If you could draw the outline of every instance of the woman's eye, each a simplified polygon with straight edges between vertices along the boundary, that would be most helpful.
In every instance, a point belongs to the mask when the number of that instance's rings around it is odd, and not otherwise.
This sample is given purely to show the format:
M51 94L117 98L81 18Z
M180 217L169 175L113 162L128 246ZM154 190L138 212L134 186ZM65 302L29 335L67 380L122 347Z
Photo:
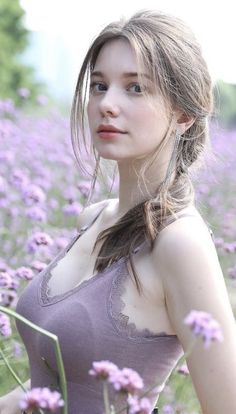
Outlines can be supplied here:
M90 91L93 91L95 87L95 86L100 85L104 85L102 83L98 82L92 82L90 86Z
M133 92L136 92L140 94L140 92L142 92L140 85L138 83L134 83L132 84L127 88L129 89L133 87L135 87L136 90ZM90 91L94 91L95 87L100 85L104 87L106 86L100 82L92 82L90 86ZM104 90L105 89L97 89L96 92L100 92ZM138 90L138 92L136 88L140 89Z
M142 92L140 85L137 83L132 84L130 87L137 87L141 90L139 91ZM134 91L137 92L137 91L138 90Z

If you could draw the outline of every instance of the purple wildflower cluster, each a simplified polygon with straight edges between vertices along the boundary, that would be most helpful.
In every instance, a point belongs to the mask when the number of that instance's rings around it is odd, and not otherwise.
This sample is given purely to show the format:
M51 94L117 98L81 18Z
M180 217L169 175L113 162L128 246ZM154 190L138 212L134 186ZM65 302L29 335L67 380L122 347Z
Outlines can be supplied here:
M115 391L127 395L127 399L128 409L129 414L146 414L150 413L151 408L151 404L148 398L140 398L137 394L144 386L143 380L140 376L135 370L128 368L119 369L114 363L104 360L106 361L95 361L92 363L93 368L89 370L89 374L96 378L96 379L106 381L112 385Z
M61 394L56 391L51 391L49 388L45 387L43 388L34 388L31 390L26 392L22 399L20 400L19 405L21 409L26 410L34 410L40 408L49 410L51 412L56 412L57 409L63 406L64 406L64 402L61 397Z
M0 305L3 306L10 307L8 306L14 307L17 301L17 290L20 284L20 280L24 279L25 280L31 280L33 277L33 271L29 268L23 267L25 266L19 268L15 270L12 269L2 262L0 262Z
M0 271L0 287L3 288L11 289L15 289L19 286L19 282L14 278L14 273L11 271Z
M17 300L17 295L16 291L19 285L19 281L15 277L15 272L2 262L0 262L0 305L5 307L14 306ZM7 337L11 336L12 334L10 319L4 312L0 312L0 336Z
M228 269L228 274L231 279L236 279L236 263L234 266Z
M37 232L32 235L28 242L28 250L29 252L33 252L37 251L39 245L40 246L50 246L54 243L52 239L47 233L43 232Z
M31 280L33 278L34 274L32 270L31 269L24 266L17 268L15 272L15 276L20 279L29 280Z
M127 368L123 368L122 370L117 370L116 372L112 372L109 377L109 381L113 386L116 391L118 391L126 393L133 394L137 391L143 388L144 384L142 379L137 372L131 369Z
M162 409L163 413L164 414L175 414L175 411L172 405L168 404L165 404Z
M146 414L150 413L151 406L149 401L148 398L144 397L140 399L137 396L129 395L127 399L129 410L129 414Z
M113 372L117 372L118 371L118 367L113 363L105 360L106 361L94 361L92 365L94 367L93 368L89 370L89 374L97 379L105 380L109 378L110 374L111 376Z
M93 364L93 368L89 370L89 374L93 376L97 379L108 380L109 383L111 383L116 391L132 394L139 390L143 388L144 384L142 379L139 374L135 371L129 368L124 368L120 370L117 366L109 361L94 361Z
M0 334L5 337L7 337L11 336L12 332L10 322L10 318L6 315L4 313L0 312Z
M54 110L43 118L26 116L17 110L11 98L0 102L0 139L1 143L0 162L0 225L2 242L0 248L0 305L14 308L17 300L17 289L21 283L28 282L48 265L44 262L57 255L57 249L63 248L75 229L76 218L90 190L90 177L79 175L70 143L70 129L69 120ZM235 288L236 271L235 256L236 249L235 220L234 189L236 134L235 130L227 131L211 124L210 129L213 150L216 156L220 155L216 162L209 160L209 168L198 173L194 186L196 190L196 201L207 206L207 217L213 226L214 242L219 254L224 273L228 275L231 288ZM197 318L188 322L194 333L203 338L205 345L220 336L216 326L207 331L207 320L201 321ZM10 319L4 314L0 312L0 335L7 337L11 334ZM104 190L97 181L93 201L95 202L104 196ZM17 92L26 101L31 93L24 87ZM38 96L39 104L45 105L47 100L46 96ZM91 163L85 151L82 156L87 166ZM117 195L118 181L115 181L112 197ZM111 185L108 177L108 185L105 189L106 194ZM163 414L173 412L163 408ZM55 228L60 229L58 234Z
M208 349L213 341L217 341L221 342L224 340L222 331L220 325L209 313L202 311L192 310L186 317L184 320L184 324L188 325L194 335L203 339L205 348Z

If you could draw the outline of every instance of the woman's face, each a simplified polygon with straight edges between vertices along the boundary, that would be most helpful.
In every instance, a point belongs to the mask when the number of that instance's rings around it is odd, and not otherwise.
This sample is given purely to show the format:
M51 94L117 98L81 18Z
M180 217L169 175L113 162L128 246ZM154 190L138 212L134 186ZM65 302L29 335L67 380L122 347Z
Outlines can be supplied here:
M132 76L126 77L124 73L138 71L135 55L128 41L121 39L116 39L105 44L100 51L95 64L94 71L102 72L103 76L91 76L89 98L87 110L90 133L95 147L101 157L116 160L121 163L134 158L142 158L157 148L167 132L169 124L166 111L161 97L153 92L154 88L151 80L145 78L145 86L155 106L152 106L143 95L137 76ZM110 124L125 132L124 134L116 134L111 138L105 139L100 136L97 131L100 124Z

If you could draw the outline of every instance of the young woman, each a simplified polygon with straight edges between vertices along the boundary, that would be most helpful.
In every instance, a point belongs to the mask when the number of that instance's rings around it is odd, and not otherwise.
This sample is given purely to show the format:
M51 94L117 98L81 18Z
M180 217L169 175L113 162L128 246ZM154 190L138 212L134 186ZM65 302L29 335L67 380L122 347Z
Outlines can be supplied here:
M100 414L103 410L102 385L87 374L93 361L108 360L119 366L135 369L144 378L145 390L156 382L157 386L150 395L154 409L159 393L180 358L192 343L192 333L182 321L191 310L201 310L209 313L220 323L224 337L224 343L214 343L208 352L200 340L186 360L203 414L236 414L236 339L235 322L222 272L210 231L196 207L190 173L201 164L205 150L209 147L208 121L213 110L212 82L199 45L192 32L179 18L156 11L141 10L129 19L113 22L103 29L90 46L80 70L71 113L72 139L76 157L82 169L82 138L88 154L93 154L95 165L87 206L78 218L79 233L59 255L27 286L18 303L16 311L59 337L66 372L70 414ZM56 362L52 344L42 336L36 334L18 321L17 326L28 352L31 371L31 387L56 385ZM119 173L119 197L92 204L90 200L100 168L100 159L114 161ZM123 405L124 401L120 396L115 403L116 410ZM85 88L89 79L89 91Z

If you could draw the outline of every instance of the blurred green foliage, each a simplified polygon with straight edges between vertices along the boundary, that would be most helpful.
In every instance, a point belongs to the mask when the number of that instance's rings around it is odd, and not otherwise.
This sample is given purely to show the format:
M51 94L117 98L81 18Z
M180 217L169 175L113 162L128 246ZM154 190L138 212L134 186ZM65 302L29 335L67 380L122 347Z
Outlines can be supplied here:
M40 81L37 81L37 76L34 68L21 62L21 55L27 48L29 43L30 31L24 27L25 12L20 5L20 0L0 0L0 99L11 98L14 102L16 106L21 107L27 105L33 108L35 102L37 107L37 96L41 94L47 95L53 105L57 104L49 94L46 85ZM227 83L219 79L214 86L215 109L213 117L219 120L222 125L227 128L234 128L236 125L236 85ZM17 91L22 88L30 91L26 101Z
M221 80L219 80L215 86L214 91L215 101L216 113L216 117L221 123L224 127L232 129L236 127L236 85L234 84L227 83Z
M30 93L29 100L34 103L38 94L46 93L46 86L36 79L35 69L29 66L24 65L20 60L20 55L28 46L30 32L24 27L24 20L25 12L20 5L18 0L0 0L0 82L0 98L11 98L17 106L23 106L25 100L19 95L18 91L20 88L24 88L28 89Z

